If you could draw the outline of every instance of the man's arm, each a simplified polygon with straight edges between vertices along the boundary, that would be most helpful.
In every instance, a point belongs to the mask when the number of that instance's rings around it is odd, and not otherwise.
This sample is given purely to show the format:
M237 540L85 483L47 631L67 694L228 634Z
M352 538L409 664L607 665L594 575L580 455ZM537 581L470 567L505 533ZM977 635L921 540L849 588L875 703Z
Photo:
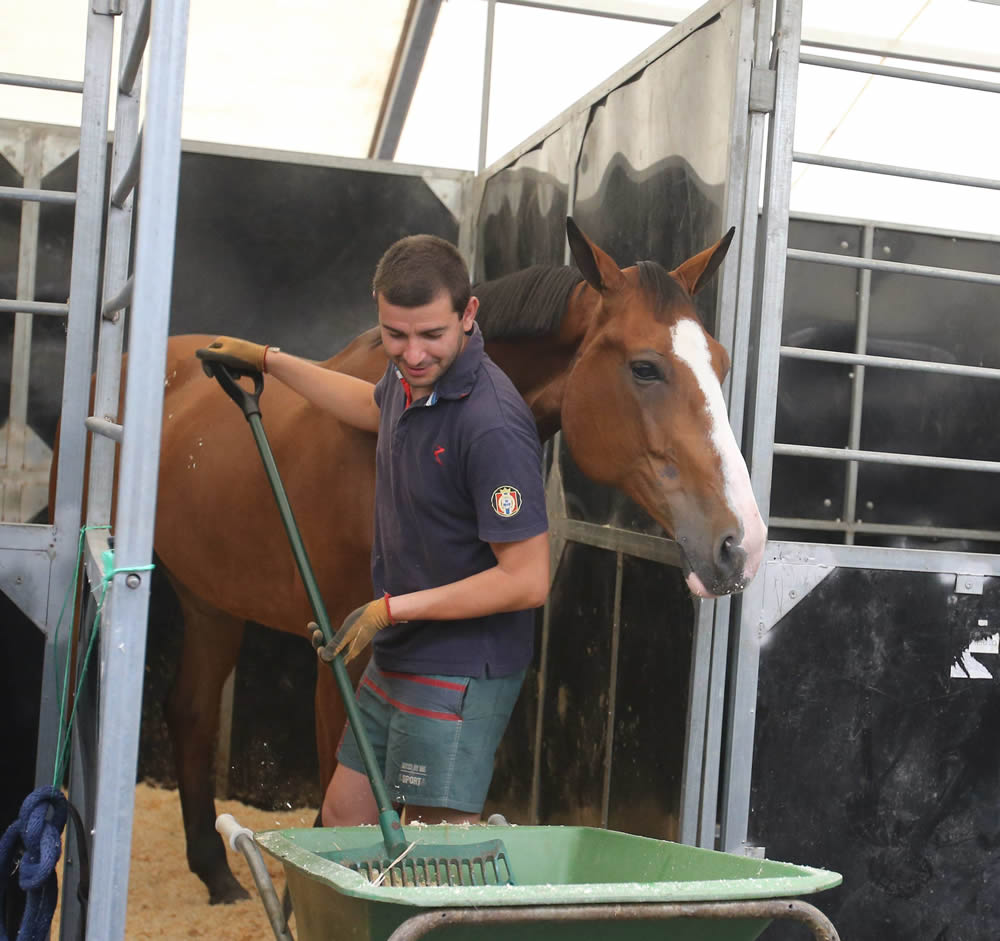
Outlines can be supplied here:
M271 349L266 355L267 373L297 392L313 404L330 413L343 422L363 430L377 432L379 423L380 410L374 399L374 385L364 380L328 369L307 360Z
M496 566L461 580L434 588L390 597L391 617L396 621L428 619L433 620L457 620L538 607L544 603L549 589L549 551L548 532L543 533L522 541L503 543L489 543L497 559Z
M447 621L479 617L501 612L522 610L537 607L544 603L549 587L549 555L548 532L522 541L490 544L498 565L467 578L432 589L377 599L351 612L334 638L327 644L320 629L314 626L312 641L321 659L328 662L343 649L345 663L359 655L368 645L376 633L391 623L422 619Z
M270 374L317 406L329 412L345 423L366 431L377 432L380 412L374 398L374 385L358 378L324 368L316 363L287 354L281 353L278 349L238 338L220 336L206 347L196 351L196 355L204 361L221 363L232 368Z

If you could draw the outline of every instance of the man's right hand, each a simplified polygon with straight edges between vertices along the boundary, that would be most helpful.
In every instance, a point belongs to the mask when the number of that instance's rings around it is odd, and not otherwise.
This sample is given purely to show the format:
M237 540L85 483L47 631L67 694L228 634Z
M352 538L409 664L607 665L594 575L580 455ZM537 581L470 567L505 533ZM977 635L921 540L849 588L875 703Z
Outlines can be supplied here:
M204 361L218 362L237 370L250 370L263 374L265 370L265 355L269 346L253 343L246 340L224 336L219 336L208 347L198 349L195 354Z

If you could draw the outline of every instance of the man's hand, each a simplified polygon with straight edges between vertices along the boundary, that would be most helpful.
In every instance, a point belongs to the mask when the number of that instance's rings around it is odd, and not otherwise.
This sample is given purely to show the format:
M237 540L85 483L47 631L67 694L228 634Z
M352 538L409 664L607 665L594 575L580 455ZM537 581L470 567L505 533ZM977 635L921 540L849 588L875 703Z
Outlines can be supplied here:
M206 348L197 349L196 355L204 361L212 361L221 363L231 368L244 371L251 370L261 374L265 372L265 356L269 347L238 338L219 336Z
M345 619L341 627L330 642L326 645L322 631L311 621L312 641L318 655L324 662L330 662L346 647L346 651L343 659L346 664L363 652L377 632L393 623L389 610L388 595L353 610Z

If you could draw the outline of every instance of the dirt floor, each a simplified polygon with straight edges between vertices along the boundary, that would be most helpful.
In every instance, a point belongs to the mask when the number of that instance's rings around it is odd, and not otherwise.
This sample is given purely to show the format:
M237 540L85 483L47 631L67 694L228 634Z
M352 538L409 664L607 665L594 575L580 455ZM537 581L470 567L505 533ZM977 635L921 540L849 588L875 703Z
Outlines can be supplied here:
M209 906L206 888L187 868L180 804L178 792L139 784L136 791L127 918L125 937L129 941L158 941L164 939L210 938L220 941L273 941L274 936L243 854L229 852L230 865L235 875L252 896L249 900L229 905ZM217 813L229 812L244 826L254 831L295 827L311 827L316 815L315 807L281 812L264 811L233 801L216 801ZM281 865L264 853L264 858L280 898L284 886ZM58 937L58 910L50 937ZM290 925L294 934L294 915Z

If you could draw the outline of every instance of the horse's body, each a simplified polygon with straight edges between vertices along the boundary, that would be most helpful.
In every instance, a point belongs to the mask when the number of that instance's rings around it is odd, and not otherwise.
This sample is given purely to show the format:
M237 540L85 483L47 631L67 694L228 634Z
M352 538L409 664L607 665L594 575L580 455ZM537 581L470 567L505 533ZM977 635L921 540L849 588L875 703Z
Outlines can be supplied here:
M569 291L566 313L542 335L490 339L490 311L484 303L481 314L489 354L511 377L533 411L543 438L560 429L582 470L596 480L617 485L635 499L677 539L686 557L689 587L705 596L741 590L753 575L762 554L765 531L751 494L746 470L730 433L719 384L728 366L725 352L703 331L690 299L721 263L728 237L670 273L648 262L622 271L570 223L570 240L583 280ZM213 762L221 687L236 661L246 619L306 637L306 623L312 617L253 438L239 410L203 372L194 352L213 338L185 335L169 340L155 550L178 595L185 623L183 653L166 712L174 748L190 866L207 884L213 903L246 895L229 870L221 842L214 831ZM371 597L369 565L373 517L375 436L345 427L272 379L260 399L264 423L333 624ZM345 717L329 670L318 670L315 709L321 783L327 784ZM376 327L355 340L325 365L374 382L384 373L386 362Z

